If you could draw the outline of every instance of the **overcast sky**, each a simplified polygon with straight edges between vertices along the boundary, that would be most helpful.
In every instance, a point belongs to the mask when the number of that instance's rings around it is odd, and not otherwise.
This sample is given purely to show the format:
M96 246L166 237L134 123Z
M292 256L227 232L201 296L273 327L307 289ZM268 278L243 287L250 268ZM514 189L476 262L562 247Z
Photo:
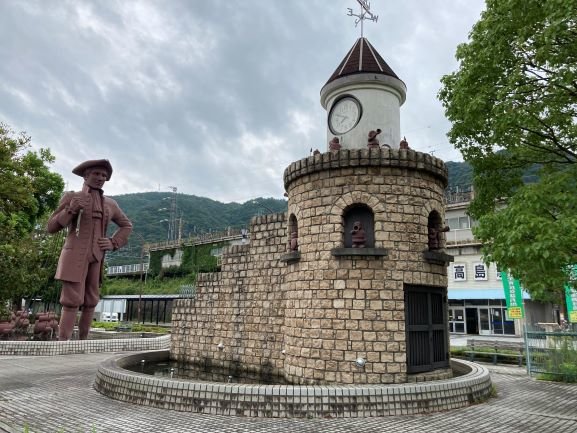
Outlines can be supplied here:
M284 169L293 161L308 156L311 148L326 151L326 114L319 102L319 91L361 33L347 13L349 7L358 12L358 2L349 0L0 0L0 119L17 131L27 131L36 147L48 147L57 159L52 168L63 176L69 189L79 189L82 180L70 173L73 167L86 159L109 158L115 171L105 190L108 195L163 190L176 186L179 192L207 197L224 202L243 202L260 196L282 198L284 192L282 178ZM446 138L449 125L437 96L441 76L456 69L455 48L465 40L484 7L483 0L371 0L371 11L379 17L377 23L365 22L365 35L407 86L407 100L401 109L401 135L405 135L411 147L447 160L461 160Z

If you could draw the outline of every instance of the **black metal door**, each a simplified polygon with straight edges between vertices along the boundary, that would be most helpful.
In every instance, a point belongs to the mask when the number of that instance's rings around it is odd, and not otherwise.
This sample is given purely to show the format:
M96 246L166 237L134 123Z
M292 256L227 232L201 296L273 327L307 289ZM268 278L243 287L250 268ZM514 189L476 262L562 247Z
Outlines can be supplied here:
M447 343L448 334L446 312L446 289L441 287L430 287L405 285L405 303L407 350L407 373L413 373L429 371L449 366L449 357Z

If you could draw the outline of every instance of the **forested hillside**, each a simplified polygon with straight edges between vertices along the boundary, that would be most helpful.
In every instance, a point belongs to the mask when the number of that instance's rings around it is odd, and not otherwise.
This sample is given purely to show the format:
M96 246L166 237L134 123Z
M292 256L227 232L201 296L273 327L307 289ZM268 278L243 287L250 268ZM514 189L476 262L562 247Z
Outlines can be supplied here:
M448 189L452 191L457 189L462 190L467 190L473 184L473 174L472 167L466 162L458 162L448 161L446 163L449 174L449 182ZM535 183L538 179L538 171L542 166L539 164L534 164L524 171L523 180L526 183Z
M285 212L287 207L287 201L270 198L258 198L241 204L237 203L223 203L207 198L192 195L176 194L169 192L147 192L114 196L114 198L133 223L135 232L149 242L167 240L173 200L175 200L176 210L174 214L176 221L176 234L182 218L182 237L188 237L192 235L225 230L229 227L236 228L247 227L252 216L274 212Z
M467 189L472 183L472 177L473 175L471 166L465 162L459 162L448 161L446 164L448 169L449 175L449 181L448 190L455 190L456 188L463 189Z

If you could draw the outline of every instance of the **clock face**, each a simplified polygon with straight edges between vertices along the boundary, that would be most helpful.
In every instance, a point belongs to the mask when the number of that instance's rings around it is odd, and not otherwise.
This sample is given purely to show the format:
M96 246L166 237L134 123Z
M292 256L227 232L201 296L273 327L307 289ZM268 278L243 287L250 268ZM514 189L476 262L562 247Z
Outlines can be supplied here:
M329 119L329 127L332 133L337 134L343 134L351 130L358 122L361 116L361 104L355 97L347 96L337 101L330 110Z

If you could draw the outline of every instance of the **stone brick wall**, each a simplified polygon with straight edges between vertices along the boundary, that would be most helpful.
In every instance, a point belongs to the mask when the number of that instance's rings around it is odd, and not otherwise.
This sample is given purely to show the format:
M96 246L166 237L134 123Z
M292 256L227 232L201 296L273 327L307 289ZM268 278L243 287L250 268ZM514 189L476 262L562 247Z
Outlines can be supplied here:
M147 362L167 362L169 351L156 351L133 355L121 355L107 360L99 365L93 387L102 394L114 399L164 409L211 414L251 417L289 417L326 419L331 418L403 416L440 412L463 407L484 401L491 395L492 385L489 371L483 366L465 361L453 361L454 368L462 372L462 376L437 382L415 383L400 385L374 385L366 384L351 386L306 386L221 383L210 383L157 376L137 375L124 369L139 363L143 358Z
M428 246L427 225L429 213L435 209L444 220L443 192L447 181L447 169L442 161L429 155L409 150L362 149L320 154L294 162L285 170L284 182L288 197L288 215L270 215L252 220L250 246L234 247L224 252L221 274L199 278L196 300L178 300L173 317L173 339L171 357L181 360L239 364L274 374L281 374L293 383L402 383L407 381L404 290L405 284L447 287L446 266L427 262L422 255ZM343 249L344 230L343 214L354 205L367 205L374 214L374 250ZM289 215L297 218L300 259L285 262L280 260L287 250ZM361 370L353 363L358 357L368 361Z
M250 226L250 244L225 248L222 257L221 272L212 274L200 274L197 283L196 299L177 300L173 313L171 357L177 360L215 363L219 365L260 371L264 374L281 374L283 361L282 350L284 311L282 285L282 275L285 265L279 261L280 255L286 251L286 217L283 213L254 217Z
M289 200L288 213L297 216L301 260L287 269L286 282L286 309L285 372L289 378L302 383L321 381L343 383L381 383L406 382L406 365L404 283L447 287L446 267L425 262L421 253L428 248L427 223L429 213L434 209L444 216L443 197L447 173L443 162L426 154L404 150L366 150L320 154L291 164L285 172L284 178ZM343 212L356 204L367 204L374 213L375 248L387 249L387 256L333 256L331 250L343 246ZM363 369L356 368L354 361L363 357L367 362Z

